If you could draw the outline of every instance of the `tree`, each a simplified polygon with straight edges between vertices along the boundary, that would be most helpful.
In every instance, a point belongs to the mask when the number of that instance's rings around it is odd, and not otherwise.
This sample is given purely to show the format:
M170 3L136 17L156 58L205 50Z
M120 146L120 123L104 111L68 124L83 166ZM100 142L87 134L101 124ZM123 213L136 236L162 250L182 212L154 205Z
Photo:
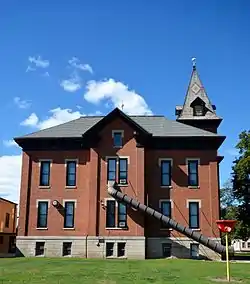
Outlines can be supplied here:
M234 164L232 168L233 172L232 173L233 195L239 202L237 210L237 218L240 223L240 227L237 231L237 237L246 240L250 237L250 130L246 131L242 131L239 136L239 141L235 148L239 150L239 157L237 157L233 163Z

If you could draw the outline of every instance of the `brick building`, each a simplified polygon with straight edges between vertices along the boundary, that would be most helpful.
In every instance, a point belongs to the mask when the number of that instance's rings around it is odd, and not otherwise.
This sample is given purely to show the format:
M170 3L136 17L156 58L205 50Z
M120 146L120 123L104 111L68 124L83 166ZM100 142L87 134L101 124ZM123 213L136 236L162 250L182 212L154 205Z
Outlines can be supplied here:
M217 253L177 232L155 219L116 201L107 193L107 182L115 179L123 192L144 204L164 213L180 223L213 239L220 241L220 236L215 221L219 216L219 164L223 157L218 155L218 150L226 137L217 134L217 129L222 119L216 115L215 106L211 104L194 65L184 104L176 107L176 121L169 120L162 116L129 116L117 108L105 116L88 116L14 139L23 148L19 226L17 245L20 254L26 256L44 255L49 256L63 256L98 257L155 258L168 256L218 258Z
M5 255L9 253L15 253L16 231L16 226L17 208L17 204L5 199L0 197L0 256Z

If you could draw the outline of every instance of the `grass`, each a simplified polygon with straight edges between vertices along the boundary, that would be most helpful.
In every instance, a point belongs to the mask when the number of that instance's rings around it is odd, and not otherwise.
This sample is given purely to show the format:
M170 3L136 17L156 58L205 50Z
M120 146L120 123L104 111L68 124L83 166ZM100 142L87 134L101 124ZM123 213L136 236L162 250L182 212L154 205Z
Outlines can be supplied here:
M39 283L58 284L78 284L82 283L91 284L122 284L127 283L132 284L153 283L157 284L162 283L198 284L209 283L216 283L212 279L225 277L226 269L225 263L219 262L210 262L190 260L166 259L168 260L144 260L140 261L132 260L96 260L68 258L13 258L11 259L0 259L0 284L15 283L35 284ZM241 283L250 283L250 263L232 263L231 266L232 277L241 281Z

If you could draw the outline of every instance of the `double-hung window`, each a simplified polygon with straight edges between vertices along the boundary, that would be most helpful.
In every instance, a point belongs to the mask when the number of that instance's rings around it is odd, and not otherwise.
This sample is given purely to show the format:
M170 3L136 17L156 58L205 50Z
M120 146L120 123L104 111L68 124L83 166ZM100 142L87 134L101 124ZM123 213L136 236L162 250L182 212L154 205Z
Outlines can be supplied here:
M197 160L188 160L188 185L191 186L198 186L199 184L198 171L198 167L199 161Z
M47 228L48 214L48 201L38 201L37 219L37 228Z
M66 186L76 186L76 161L67 161L66 164Z
M108 158L107 163L107 180L110 181L115 181L119 184L121 185L128 184L128 158L111 157L113 158Z
M121 148L123 143L123 132L121 131L114 131L112 132L113 140L113 146L116 148Z
M163 200L165 201L161 201L160 204L161 213L166 216L170 218L171 218L171 201L167 200L169 201ZM161 228L169 228L169 227L166 223L162 222L161 223Z
M161 160L161 186L171 186L171 177L172 167L171 160Z
M49 186L50 184L50 170L51 162L49 161L41 161L40 164L40 186Z
M66 201L64 204L64 228L74 228L74 224L75 208L75 202L73 201Z
M199 202L193 202L193 201L191 202L190 200L189 205L189 228L194 229L198 229L200 225L199 222Z
M107 200L106 203L106 228L126 228L127 226L127 206L124 204L115 200Z

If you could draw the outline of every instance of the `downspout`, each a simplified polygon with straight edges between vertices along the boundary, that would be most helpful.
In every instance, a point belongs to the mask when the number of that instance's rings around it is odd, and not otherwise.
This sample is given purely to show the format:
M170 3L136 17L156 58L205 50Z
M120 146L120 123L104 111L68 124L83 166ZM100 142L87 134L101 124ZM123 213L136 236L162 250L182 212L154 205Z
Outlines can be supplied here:
M88 235L87 233L85 240L85 257L87 260L88 256Z

